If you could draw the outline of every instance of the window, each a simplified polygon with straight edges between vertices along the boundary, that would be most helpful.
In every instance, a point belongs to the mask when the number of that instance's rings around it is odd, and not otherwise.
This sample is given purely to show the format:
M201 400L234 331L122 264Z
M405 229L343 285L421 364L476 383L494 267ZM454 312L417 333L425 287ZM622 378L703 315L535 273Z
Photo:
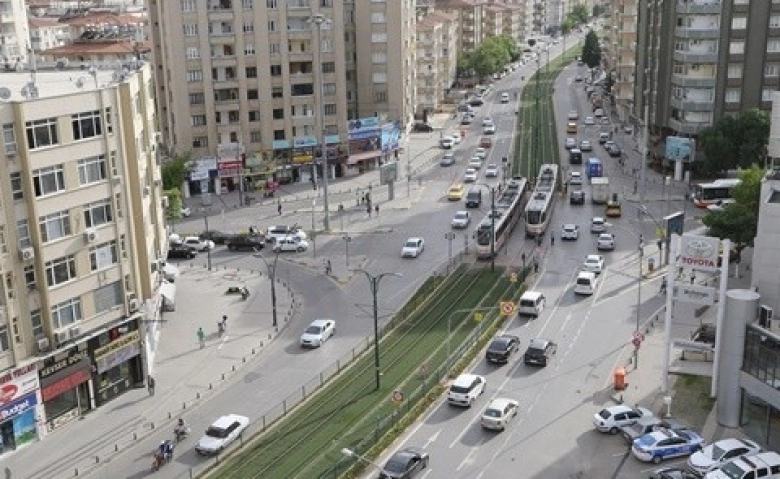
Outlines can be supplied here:
M24 267L24 271L25 283L28 289L28 290L32 290L36 288L35 266L31 264Z
M0 326L0 352L5 352L10 350L8 335L7 325L2 325L4 326Z
M374 72L372 76L373 83L386 83L387 81L387 77L386 73L382 72Z
M252 10L253 2L253 0L242 0L242 6L243 10Z
M320 43L320 48L322 53L330 52L334 51L333 50L333 42L329 39L322 39Z
M33 335L36 339L45 335L43 326L42 317L40 309L37 309L30 312L30 317Z
M387 62L387 56L386 52L374 52L372 55L372 62L376 64L382 64Z
M283 96L283 87L272 87L272 98L282 98Z
M199 59L200 57L199 49L196 47L187 47L186 50L186 58L189 59Z
M727 89L725 93L725 102L730 103L736 103L740 102L741 94L740 90L735 88L733 89Z
M266 8L271 9L276 9L278 8L277 4L277 0L266 0Z
M192 144L193 148L204 148L208 147L208 138L205 136L195 136L197 137L193 137L193 141Z
M333 73L336 71L335 62L323 62L322 65L322 73Z
M90 255L90 263L91 271L95 271L107 268L114 264L118 263L117 245L116 240L93 247L89 249Z
M93 157L87 158L78 161L78 169L80 185L84 185L101 181L107 179L107 168L105 155L101 155Z
M110 309L119 305L123 304L122 292L122 285L120 280L102 287L95 290L93 296L95 307L95 312L99 314L109 311Z
M337 111L337 106L334 104L325 104L323 110L324 108L324 115L336 115Z
M41 236L44 243L52 241L64 237L69 236L71 232L69 216L69 212L66 210L39 217L39 224Z
M764 76L769 77L775 77L780 76L780 64L774 63L767 63L764 67Z
M202 81L203 77L202 71L200 70L190 70L187 72L187 76L188 82L198 82Z
M272 114L273 119L283 119L284 117L284 109L280 108L277 108L273 109Z
M111 222L113 219L110 201L108 199L89 204L84 207L84 213L85 223L87 228L93 228Z
M31 149L39 148L58 144L57 123L56 118L49 118L45 119L25 122L28 146Z
M1 225L0 226L0 252L3 253L7 253L7 245L5 235L5 227Z
M384 13L380 12L373 12L371 18L371 22L375 24L380 23L385 23L386 21Z
M742 78L743 66L742 64L729 64L727 74L729 79L735 79Z
M776 15L771 15L769 21L769 27L772 28L780 28L780 16Z
M64 173L62 164L55 166L39 169L33 171L33 180L36 197L39 197L59 192L65 190Z
M113 130L112 123L112 112L111 107L107 107L104 114L106 129L107 134L111 134ZM149 93L150 97L154 95L151 88L150 88Z
M260 121L260 111L249 111L248 114L248 121L251 122L256 122Z
M332 8L333 6L333 0L320 0L320 6L323 7L328 8Z
M76 114L71 116L73 135L74 140L80 140L94 137L102 134L102 119L99 110Z
M380 92L375 92L373 93L373 97L374 103L387 103L387 93L382 91L378 91Z
M372 43L386 43L387 41L387 34L385 33L372 33Z
M732 41L729 45L729 53L732 54L744 54L745 41Z
M81 303L79 298L74 298L52 306L51 309L52 320L55 329L59 329L67 327L82 319Z
M269 51L271 55L278 55L280 52L280 44L278 43L270 43L269 46Z
M267 28L268 32L275 32L277 29L277 24L275 20L269 20L267 23Z
M285 131L283 130L274 130L274 140L285 140Z
M770 53L775 53L780 52L780 40L768 40L767 43L767 52Z
M12 172L10 176L12 191L12 196L14 200L22 200L24 197L22 181L21 174L20 172Z
M262 136L260 131L250 131L250 142L253 143L261 143L262 141Z
M245 20L243 24L243 32L246 33L250 33L254 32L254 25L252 21L250 20Z
M283 75L282 74L282 69L281 65L271 65L270 68L270 75L274 77Z
M259 93L258 89L248 89L247 92L247 99L250 100L255 100L259 99Z
M255 49L253 44L246 44L244 48L244 54L248 56L254 56L255 54Z
M326 96L332 96L336 94L336 84L334 83L324 83L323 86L323 95Z
M3 130L4 148L6 154L13 154L17 152L16 138L13 124L3 124Z
M204 115L192 115L191 118L191 126L205 126L206 124L206 116Z
M773 94L774 94L776 90L772 88L763 88L762 91L761 101L765 102L769 102L773 101Z
M47 282L48 286L54 286L68 282L76 278L76 264L74 255L70 255L51 261L45 263Z
M180 0L180 3L182 12L191 12L196 10L196 0Z
M31 243L28 220L24 219L17 222L17 234L20 248L26 248L31 246Z
M198 25L196 24L184 24L182 25L183 29L183 34L186 36L197 36L198 34Z
M246 78L257 78L257 68L255 67L246 67L245 70L245 74Z
M736 16L732 18L732 22L731 26L732 30L742 30L746 29L747 23L747 18L745 17L740 17Z
M201 104L205 103L205 97L204 93L200 92L202 93L190 93L189 96L189 103L192 105L197 104Z

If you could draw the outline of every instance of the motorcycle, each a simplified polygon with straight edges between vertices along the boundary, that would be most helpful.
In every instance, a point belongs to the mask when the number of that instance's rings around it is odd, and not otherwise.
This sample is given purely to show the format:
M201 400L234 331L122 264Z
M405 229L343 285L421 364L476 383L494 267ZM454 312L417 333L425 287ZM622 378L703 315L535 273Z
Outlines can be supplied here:
M178 443L186 439L190 432L190 428L186 426L182 427L178 426L174 429L174 433L177 444Z
M153 451L153 462L151 467L151 471L154 472L160 469L164 465L172 460L173 456L174 448L174 444L170 440L166 440L164 450L158 448Z

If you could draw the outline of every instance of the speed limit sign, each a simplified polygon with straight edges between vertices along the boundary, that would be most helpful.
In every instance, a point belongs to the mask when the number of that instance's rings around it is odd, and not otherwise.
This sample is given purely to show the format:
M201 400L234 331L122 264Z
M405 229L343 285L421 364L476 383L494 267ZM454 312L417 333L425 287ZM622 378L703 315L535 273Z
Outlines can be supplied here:
M515 311L515 303L510 301L500 302L500 308L501 314L505 316L509 316L513 314Z
M404 393L400 390L397 389L393 391L392 395L392 399L396 404L400 404L404 399Z

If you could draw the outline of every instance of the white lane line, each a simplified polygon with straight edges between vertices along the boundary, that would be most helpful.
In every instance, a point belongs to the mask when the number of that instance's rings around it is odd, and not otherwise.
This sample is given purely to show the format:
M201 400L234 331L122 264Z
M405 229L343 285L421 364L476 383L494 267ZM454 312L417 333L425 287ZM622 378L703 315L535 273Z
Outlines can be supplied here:
M438 438L443 429L440 429L434 433L425 443L423 446L423 449L427 449L431 444L435 442Z
M222 349L225 345L230 336L226 335L223 335L221 342L217 349L218 351Z
M473 416L464 427L456 436L449 446L452 449L457 443L461 441L462 437L472 428L474 424L480 416L480 412L473 407L469 408L472 413L476 411L476 415Z

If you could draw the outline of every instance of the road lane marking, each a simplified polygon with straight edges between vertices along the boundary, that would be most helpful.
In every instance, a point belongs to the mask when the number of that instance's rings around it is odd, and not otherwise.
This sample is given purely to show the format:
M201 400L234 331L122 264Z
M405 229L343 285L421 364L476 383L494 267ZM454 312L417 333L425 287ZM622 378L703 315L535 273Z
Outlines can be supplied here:
M423 447L423 449L427 449L431 444L435 442L438 438L443 429L440 429L434 433L425 443Z

